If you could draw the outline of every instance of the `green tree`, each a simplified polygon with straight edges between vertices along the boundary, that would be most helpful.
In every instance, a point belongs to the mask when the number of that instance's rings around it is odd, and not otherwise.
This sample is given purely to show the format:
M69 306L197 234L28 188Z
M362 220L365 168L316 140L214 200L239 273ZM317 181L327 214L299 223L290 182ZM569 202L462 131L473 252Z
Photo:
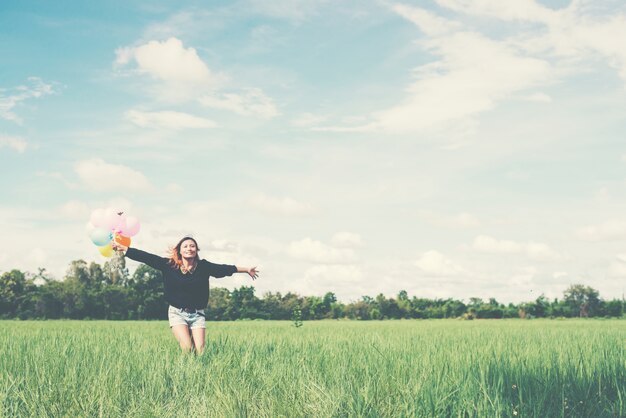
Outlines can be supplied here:
M322 319L326 312L324 303L322 298L317 296L310 296L303 299L303 303L301 308L302 314L302 318L306 320Z
M129 277L129 273L126 264L125 257L115 256L105 263L102 269L102 276L105 283L114 285L125 286L128 284ZM93 277L94 281L97 278Z
M225 288L213 288L211 290L207 310L207 319L222 321L226 320L237 319L229 317L232 312L229 308L231 301L230 291Z
M337 304L337 299L335 294L332 292L328 292L324 295L323 300L323 316L326 318L333 318L333 305Z
M15 269L4 273L0 276L0 317L10 318L14 317L18 314L21 300L24 296L27 285L26 275L20 271Z
M260 310L261 304L259 299L254 294L255 289L251 286L242 286L238 289L236 289L231 292L231 303L227 312L228 316L232 319L253 319L262 318L264 319L268 316Z
M572 312L578 312L578 316L583 317L595 316L596 313L600 304L599 292L591 287L580 284L572 285L564 291L564 301L572 310Z
M128 286L133 290L133 294L136 306L136 317L139 319L167 319L167 314L166 309L168 304L165 300L163 279L161 271L154 269L142 263L136 270L128 282Z

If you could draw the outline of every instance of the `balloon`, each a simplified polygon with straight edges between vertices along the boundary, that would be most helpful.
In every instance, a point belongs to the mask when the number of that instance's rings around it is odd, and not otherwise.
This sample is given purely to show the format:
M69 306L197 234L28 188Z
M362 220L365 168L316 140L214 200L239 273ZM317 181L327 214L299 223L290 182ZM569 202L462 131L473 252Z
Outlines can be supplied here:
M118 225L120 220L120 216L116 210L111 208L107 208L104 212L104 225L101 226L104 228L110 230L115 230Z
M91 224L96 227L105 227L105 216L104 218L105 213L103 209L96 209L91 213L90 220Z
M90 237L93 243L99 247L107 245L112 239L112 235L110 231L100 228L96 228L90 233Z
M110 243L105 246L103 246L99 247L99 253L105 257L112 257L112 256L114 252L110 244Z
M114 241L117 243L126 247L129 247L131 243L131 239L130 238L119 234L115 234L114 237Z
M139 232L140 228L140 224L139 220L135 217L131 216L127 216L125 222L125 226L123 230L121 232L122 235L130 237L135 235Z
M118 220L117 224L113 230L119 233L120 233L125 230L126 226L126 215L122 212L117 212L122 214L118 216Z

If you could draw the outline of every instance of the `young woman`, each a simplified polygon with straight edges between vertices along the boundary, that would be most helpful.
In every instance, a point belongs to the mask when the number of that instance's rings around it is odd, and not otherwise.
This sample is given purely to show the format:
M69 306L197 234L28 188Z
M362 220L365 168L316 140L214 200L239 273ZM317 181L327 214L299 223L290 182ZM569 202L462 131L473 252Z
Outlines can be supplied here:
M209 296L209 276L218 278L229 276L235 273L248 273L253 280L257 278L259 272L256 268L240 267L229 265L215 264L203 259L198 256L199 249L196 240L190 237L184 237L170 250L169 257L165 258L133 248L129 248L113 241L112 246L114 250L123 251L126 257L143 263L162 272L164 281L165 300L170 304L168 311L169 324L175 337L184 351L191 351L195 348L199 354L203 351L205 343L205 315L204 310L207 305Z

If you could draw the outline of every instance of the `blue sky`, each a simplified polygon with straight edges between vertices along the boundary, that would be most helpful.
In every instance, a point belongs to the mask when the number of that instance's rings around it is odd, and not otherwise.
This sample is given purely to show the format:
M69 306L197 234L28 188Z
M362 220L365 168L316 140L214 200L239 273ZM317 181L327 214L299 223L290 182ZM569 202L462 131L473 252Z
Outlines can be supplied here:
M401 289L423 297L495 297L505 302L535 299L539 292L556 298L573 282L597 287L605 298L622 297L626 272L626 149L624 142L626 107L626 7L619 1L443 0L413 2L249 1L228 2L3 2L0 6L0 157L0 221L5 239L0 244L0 270L45 268L60 278L72 259L104 262L87 236L86 225L94 208L112 207L140 217L142 228L133 245L160 255L183 234L192 233L199 241L203 257L213 261L259 266L263 278L254 284L259 290L319 294L333 290L344 301L367 295L395 295ZM241 276L212 283L232 288L249 282Z

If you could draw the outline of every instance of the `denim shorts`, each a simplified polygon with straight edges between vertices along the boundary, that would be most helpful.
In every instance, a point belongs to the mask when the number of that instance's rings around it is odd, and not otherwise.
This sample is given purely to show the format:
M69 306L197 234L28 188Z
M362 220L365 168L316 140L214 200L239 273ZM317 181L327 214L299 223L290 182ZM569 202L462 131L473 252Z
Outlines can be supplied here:
M191 329L202 328L206 328L205 323L205 315L204 310L198 310L194 313L190 313L183 310L170 305L168 309L168 315L169 323L170 327L181 325L187 325Z

